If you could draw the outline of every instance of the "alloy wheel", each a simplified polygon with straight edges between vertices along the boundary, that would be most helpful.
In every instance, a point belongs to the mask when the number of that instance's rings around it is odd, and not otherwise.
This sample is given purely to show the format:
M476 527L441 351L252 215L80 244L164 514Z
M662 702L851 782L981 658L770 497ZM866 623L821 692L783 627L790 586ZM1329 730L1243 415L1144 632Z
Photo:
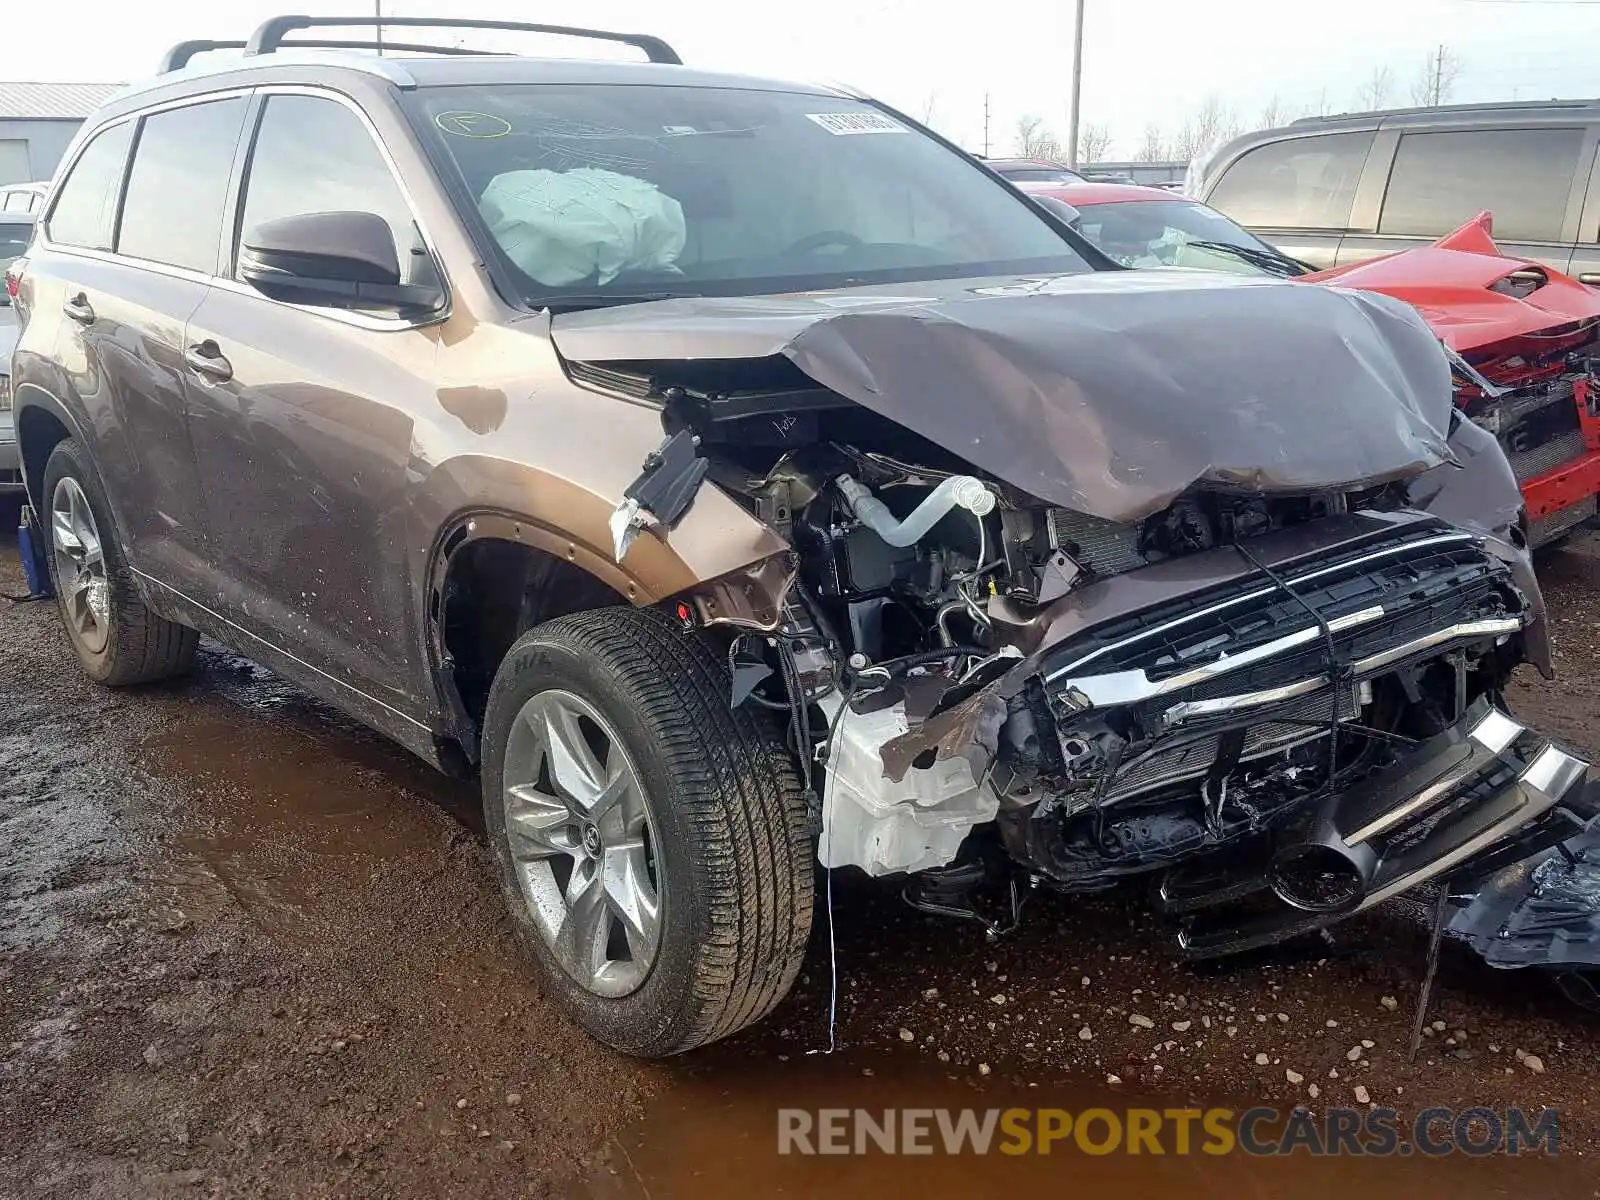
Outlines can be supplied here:
M521 892L540 934L565 972L597 996L622 997L634 991L646 980L659 948L662 926L662 891L648 799L638 772L614 728L590 703L569 692L551 689L531 697L517 715L506 744L502 795L506 836Z
M57 482L51 498L51 537L58 592L70 634L90 654L103 652L110 636L111 612L108 580L101 537L86 495L76 479L66 475Z

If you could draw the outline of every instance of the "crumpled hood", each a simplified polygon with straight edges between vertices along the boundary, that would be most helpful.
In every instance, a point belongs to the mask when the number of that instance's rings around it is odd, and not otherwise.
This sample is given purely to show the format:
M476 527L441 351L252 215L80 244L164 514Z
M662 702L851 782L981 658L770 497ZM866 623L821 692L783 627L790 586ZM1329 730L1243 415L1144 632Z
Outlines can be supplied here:
M1268 493L1381 484L1452 460L1446 443L1452 393L1449 368L1435 337L1413 310L1384 296L1204 272L1098 272L1030 279L964 280L767 297L689 298L560 315L551 324L556 347L570 360L593 362L731 359L785 355L816 382L956 453L975 466L1043 500L1111 520L1132 521L1158 511L1195 482L1209 481Z

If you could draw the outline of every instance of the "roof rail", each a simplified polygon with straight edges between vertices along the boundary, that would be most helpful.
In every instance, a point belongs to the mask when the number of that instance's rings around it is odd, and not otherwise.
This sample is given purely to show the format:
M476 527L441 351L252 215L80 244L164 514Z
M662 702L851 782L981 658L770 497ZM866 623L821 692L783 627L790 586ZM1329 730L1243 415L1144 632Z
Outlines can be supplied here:
M247 43L239 41L187 40L174 45L163 57L158 68L158 74L164 74L184 68L196 54L216 50L243 49Z
M259 26L244 47L246 56L266 54L278 49L312 45L359 49L376 48L375 42L284 42L284 35L300 29L335 27L373 27L381 33L386 28L421 28L478 29L551 34L614 42L632 46L644 52L650 62L680 66L683 60L667 42L652 35L623 33L568 26L476 19L421 17L381 17L374 15L347 17L315 17L300 15L286 15L268 19ZM406 49L445 53L476 53L456 47L427 47L407 46ZM395 43L383 42L381 48L403 48ZM232 48L233 43L216 45L210 48Z
M387 50L462 56L497 55L501 52L483 51L453 46L445 46L388 41L350 41L339 39L306 39L280 43L279 48L285 50L308 49L362 49L378 51ZM218 50L243 50L248 44L243 41L216 41L194 40L180 43L170 49L163 58L157 73L164 74L184 68L196 54Z
M1433 113L1462 114L1474 112L1555 110L1593 108L1600 100L1579 98L1524 101L1489 101L1442 105L1420 106L1323 114L1298 118L1290 122L1291 126L1346 120L1358 120L1385 117L1420 115Z

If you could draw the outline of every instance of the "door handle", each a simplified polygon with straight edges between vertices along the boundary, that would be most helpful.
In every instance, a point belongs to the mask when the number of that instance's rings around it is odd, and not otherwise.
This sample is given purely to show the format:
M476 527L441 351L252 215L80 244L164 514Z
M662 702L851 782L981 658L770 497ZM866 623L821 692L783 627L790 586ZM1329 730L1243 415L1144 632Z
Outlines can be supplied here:
M1580 283L1593 286L1600 286L1600 272L1585 272L1579 274L1577 277Z
M188 347L184 353L184 359L187 365L198 374L214 382L225 382L232 378L233 370L231 364L223 354L215 341L209 339Z
M81 292L63 302L62 308L65 315L73 321L86 325L92 324L96 320L96 315L85 294Z

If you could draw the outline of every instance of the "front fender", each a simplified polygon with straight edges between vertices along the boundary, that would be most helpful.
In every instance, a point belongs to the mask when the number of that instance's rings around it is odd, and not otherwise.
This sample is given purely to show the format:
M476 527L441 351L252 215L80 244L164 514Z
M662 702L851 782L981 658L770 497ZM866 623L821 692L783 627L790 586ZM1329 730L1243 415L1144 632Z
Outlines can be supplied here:
M1508 563L1518 586L1529 599L1531 618L1524 632L1524 647L1528 660L1548 679L1554 679L1552 652L1545 605L1522 529L1523 499L1518 482L1499 442L1485 430L1456 413L1448 443L1459 465L1442 464L1411 480L1408 489L1413 506L1484 536L1489 550Z
M605 492L540 466L467 454L438 465L414 496L413 511L419 522L437 531L428 558L416 564L422 595L432 563L448 548L453 550L464 529L469 537L495 536L523 542L575 564L639 606L648 605L789 550L787 544L771 529L744 510L712 483L703 484L687 512L672 531L648 530L637 536L621 563L613 561L608 522L630 480L623 478ZM659 439L659 424L635 456L611 447L618 460L638 464Z

